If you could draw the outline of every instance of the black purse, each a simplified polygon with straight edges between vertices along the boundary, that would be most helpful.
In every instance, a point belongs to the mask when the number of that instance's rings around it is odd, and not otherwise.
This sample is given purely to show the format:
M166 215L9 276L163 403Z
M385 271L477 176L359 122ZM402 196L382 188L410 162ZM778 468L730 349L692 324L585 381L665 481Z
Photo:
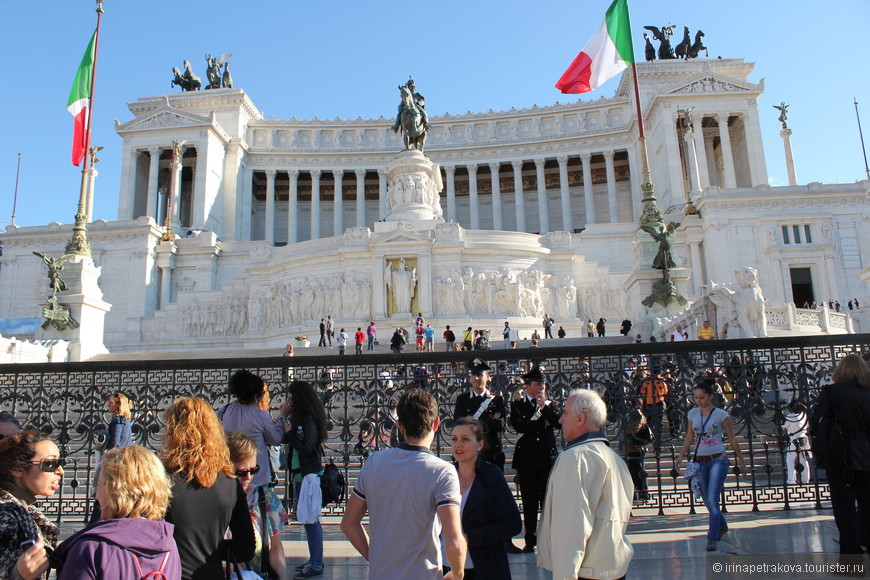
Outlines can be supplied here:
M233 576L235 572L235 578L239 580L242 579L242 572L234 552L231 542L226 542L225 567L225 580L231 580Z

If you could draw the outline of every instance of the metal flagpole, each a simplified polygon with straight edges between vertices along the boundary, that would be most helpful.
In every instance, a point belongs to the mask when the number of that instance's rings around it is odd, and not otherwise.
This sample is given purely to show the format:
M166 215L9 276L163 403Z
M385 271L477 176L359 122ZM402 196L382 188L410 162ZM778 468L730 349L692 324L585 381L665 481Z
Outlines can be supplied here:
M854 107L855 105L856 116L858 124L859 132L864 160L865 166L865 172L869 180L870 178L870 167L868 167L867 153L865 148L859 113L857 100L853 96Z
M14 195L13 202L13 206L11 220L11 225L15 225L16 212L18 191L19 184L20 170L22 153L19 149L18 156L18 162L16 176Z
M90 245L87 239L87 200L89 167L91 159L89 154L93 113L94 92L96 76L101 18L103 11L102 4L104 0L97 0L97 22L94 49L94 56L93 69L85 130L84 159L79 200L72 237L66 247L66 252L83 256L90 257L91 253Z
M642 201L643 205L643 209L639 221L641 225L663 222L663 217L657 206L654 190L654 186L651 179L645 133L638 86L637 67L636 63L632 63L632 71L637 117L639 132L639 141L641 153L642 172L642 179L641 188L643 195Z

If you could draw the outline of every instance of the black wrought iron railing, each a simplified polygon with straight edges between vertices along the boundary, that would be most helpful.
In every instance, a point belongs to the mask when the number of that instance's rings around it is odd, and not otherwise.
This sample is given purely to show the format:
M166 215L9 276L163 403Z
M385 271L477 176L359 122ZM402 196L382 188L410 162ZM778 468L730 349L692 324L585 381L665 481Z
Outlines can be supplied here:
M655 437L644 461L650 489L649 507L663 513L670 508L694 508L694 501L682 477L671 468L685 432L685 415L692 405L692 387L712 368L721 393L717 403L729 412L751 473L728 477L723 504L786 509L797 503L820 505L827 497L827 486L800 473L801 485L786 484L784 455L790 451L790 442L784 426L788 403L797 397L810 408L840 358L849 353L870 350L870 334L745 340L619 345L599 345L511 350L245 359L0 365L0 407L13 413L25 424L51 435L69 460L61 490L45 503L46 512L58 518L81 519L89 512L98 444L93 435L107 425L106 398L117 391L126 394L134 403L134 442L159 450L164 408L182 395L207 399L215 408L230 400L226 387L232 372L243 367L259 374L269 383L274 409L283 402L286 385L293 378L311 381L322 395L330 423L327 456L343 469L350 485L368 454L389 446L391 431L390 401L412 384L432 391L439 403L444 426L435 439L434 452L447 459L450 455L449 442L455 397L467 387L465 363L473 357L483 358L494 369L491 389L510 399L522 388L518 377L533 361L544 366L550 384L549 397L562 403L573 388L592 388L601 394L609 406L607 431L615 449L623 453L627 414L638 405L641 372L666 370L668 390L661 414L649 413ZM508 473L515 434L508 422L505 431ZM279 492L290 498L282 476Z

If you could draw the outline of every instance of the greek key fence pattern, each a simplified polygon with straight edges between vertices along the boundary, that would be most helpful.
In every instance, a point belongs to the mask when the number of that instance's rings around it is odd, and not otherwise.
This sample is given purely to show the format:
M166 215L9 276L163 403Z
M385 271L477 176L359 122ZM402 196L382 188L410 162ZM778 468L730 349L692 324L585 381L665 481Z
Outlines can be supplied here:
M712 368L722 391L717 402L729 412L751 472L742 476L730 475L724 494L724 505L751 505L753 509L789 509L792 504L812 502L818 508L827 497L827 486L816 481L795 485L785 485L785 455L790 441L783 425L789 402L796 396L810 408L842 355L870 350L870 334L771 339L548 348L465 352L252 359L0 365L0 408L14 413L24 424L51 435L68 461L61 490L42 504L49 515L59 519L83 519L89 513L98 445L94 437L111 419L105 412L107 396L122 391L134 404L134 443L159 450L164 409L178 397L193 396L207 399L215 408L231 400L226 390L230 375L242 367L260 374L269 384L274 410L283 402L286 385L295 378L312 382L323 396L330 424L326 455L344 470L349 486L368 455L388 446L393 423L388 406L409 386L428 388L439 402L443 425L436 438L433 451L448 460L455 398L468 387L464 363L477 356L494 368L490 389L505 396L508 402L522 389L519 375L533 362L544 366L549 382L548 397L562 403L572 388L591 388L601 393L609 408L607 431L614 449L622 453L627 413L637 404L641 372L667 370L669 390L661 414L649 418L655 437L644 463L650 489L649 506L664 514L670 508L694 508L695 503L682 476L671 469L685 430L685 415L692 405L692 386ZM512 449L517 436L508 422L504 433L509 467ZM285 471L276 490L290 500ZM342 506L331 506L332 513L341 513Z

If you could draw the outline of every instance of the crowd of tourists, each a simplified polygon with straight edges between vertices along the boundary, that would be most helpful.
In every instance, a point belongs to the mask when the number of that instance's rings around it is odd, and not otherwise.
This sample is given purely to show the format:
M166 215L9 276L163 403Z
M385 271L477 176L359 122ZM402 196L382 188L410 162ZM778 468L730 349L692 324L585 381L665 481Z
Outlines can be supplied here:
M449 439L454 463L448 463L430 452L443 416L427 384L409 385L390 407L390 434L381 447L376 417L367 417L369 450L345 505L340 529L369 564L370 579L511 579L509 553L535 553L538 565L553 572L553 578L624 578L634 553L626 534L631 508L648 494L643 474L643 451L661 432L662 417L677 421L665 412L666 381L658 374L644 377L624 427L625 459L609 447L607 401L594 390L580 384L560 403L549 396L545 367L534 363L519 376L521 383L509 398L493 383L508 370L500 365L494 378L488 363L478 357L466 363L470 388L455 399ZM323 444L329 439L322 394L308 381L291 381L276 418L270 412L270 393L263 378L242 369L231 376L228 390L235 400L214 410L204 399L187 397L176 400L165 410L162 443L157 453L132 443L130 399L118 392L106 401L112 420L97 436L102 452L95 483L94 516L88 525L61 542L58 529L38 507L38 499L53 496L61 486L65 461L56 442L40 431L23 428L12 415L0 412L0 578L45 579L53 567L59 579L102 578L318 578L325 572L322 508L325 504ZM870 366L855 354L843 357L812 410L793 400L784 427L795 449L788 478L807 481L811 467L799 453L812 444L815 466L826 470L843 563L859 562L870 523ZM706 550L713 551L728 529L719 501L730 465L726 442L743 474L747 469L715 376L703 376L693 388L694 406L689 412L675 471L688 459L685 477L708 511ZM288 509L273 490L276 446L286 446L295 499L295 519L305 527L309 558L289 571L280 535L289 521ZM520 494L522 516L503 472L508 460L501 436L509 424L519 436L510 459ZM555 431L560 430L565 444L560 451ZM513 544L522 531L523 547Z

